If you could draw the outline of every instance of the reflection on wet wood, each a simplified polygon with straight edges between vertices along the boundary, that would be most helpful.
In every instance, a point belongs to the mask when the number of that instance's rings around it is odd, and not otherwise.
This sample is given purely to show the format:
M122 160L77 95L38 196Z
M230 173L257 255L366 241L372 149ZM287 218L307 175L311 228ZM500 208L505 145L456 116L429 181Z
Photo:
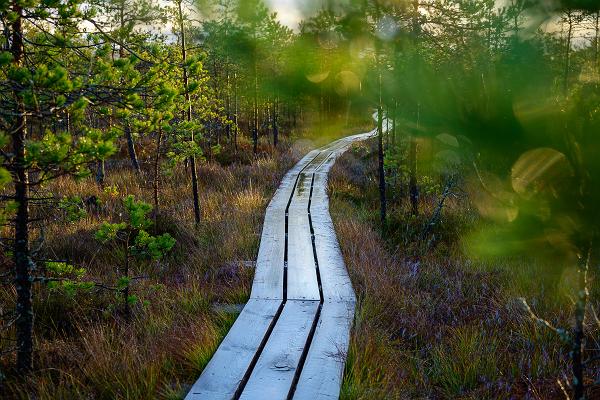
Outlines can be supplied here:
M327 174L337 158L355 142L375 136L375 131L341 139L310 153L287 173L266 211L251 298L201 376L187 396L186 400L255 399L285 400L291 395L293 399L338 399L354 311L355 295L341 254L329 212L327 192Z

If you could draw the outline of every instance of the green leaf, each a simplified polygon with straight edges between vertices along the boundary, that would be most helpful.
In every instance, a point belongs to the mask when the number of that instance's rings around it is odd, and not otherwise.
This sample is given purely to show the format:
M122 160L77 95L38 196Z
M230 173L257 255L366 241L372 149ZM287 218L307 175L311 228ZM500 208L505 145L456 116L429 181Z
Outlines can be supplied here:
M2 187L11 182L12 178L9 172L4 168L1 168L0 166L0 187Z
M76 268L72 265L65 262L56 262L48 261L45 266L47 271L58 277L69 276L69 275L74 276L80 280L85 274L86 270L82 268Z

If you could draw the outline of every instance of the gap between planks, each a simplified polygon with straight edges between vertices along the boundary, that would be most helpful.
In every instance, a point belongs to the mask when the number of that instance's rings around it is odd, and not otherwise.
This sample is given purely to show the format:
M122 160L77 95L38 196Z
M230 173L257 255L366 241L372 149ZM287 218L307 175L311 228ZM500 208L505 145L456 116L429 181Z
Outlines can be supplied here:
M317 151L311 152L287 173L267 209L251 298L186 399L251 399L258 398L289 399L338 398L354 306L354 295L339 249L328 211L326 188L327 173L335 161L354 141L372 136L372 132L339 140ZM310 226L309 232L315 268L321 258L327 266L320 273L318 296L314 295L315 291L309 296L297 295L302 299L289 299L282 287L287 287L285 268L276 266L287 256L288 238L282 242L281 235L293 207L295 197L302 174L311 176L310 195L302 194L298 212L303 208ZM328 285L329 279L344 281L340 284ZM264 397L267 389L273 390L273 397ZM279 375L275 381L267 377L273 372ZM287 352L280 350L288 347L293 349ZM329 266L335 267L332 275ZM307 198L309 204L304 208Z

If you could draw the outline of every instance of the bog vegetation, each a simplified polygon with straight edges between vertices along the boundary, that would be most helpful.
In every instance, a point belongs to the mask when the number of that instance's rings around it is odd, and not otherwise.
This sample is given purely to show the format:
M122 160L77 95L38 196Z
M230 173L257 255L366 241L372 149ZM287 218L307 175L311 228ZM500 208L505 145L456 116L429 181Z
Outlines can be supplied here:
M343 398L591 398L600 383L598 337L598 227L600 223L600 6L596 0L355 0L297 2L298 24L289 28L262 0L0 0L1 45L0 58L0 235L0 395L4 398L181 398L204 367L235 317L219 305L244 303L248 296L263 210L284 172L310 147L346 133L377 129L377 140L369 147L357 147L338 169L330 187L339 213L335 225L360 299L342 394Z

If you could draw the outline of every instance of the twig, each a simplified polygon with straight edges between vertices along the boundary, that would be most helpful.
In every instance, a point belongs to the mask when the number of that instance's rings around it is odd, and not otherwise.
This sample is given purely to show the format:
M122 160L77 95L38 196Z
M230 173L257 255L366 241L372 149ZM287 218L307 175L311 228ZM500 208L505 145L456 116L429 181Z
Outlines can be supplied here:
M455 178L453 176L448 179L441 198L431 218L425 227L421 235L420 240L424 240L434 227L439 221L441 217L441 213L446 199L452 194L451 190L454 184Z
M557 379L557 383L559 387L560 388L564 395L566 400L570 400L570 396L567 391L562 382L560 379Z
M549 329L556 333L563 341L568 342L572 339L571 338L569 332L564 329L555 327L548 321L544 319L537 316L533 311L527 302L525 298L520 298L516 300L518 300L523 308L525 312L529 314L530 318L532 319L540 325Z

